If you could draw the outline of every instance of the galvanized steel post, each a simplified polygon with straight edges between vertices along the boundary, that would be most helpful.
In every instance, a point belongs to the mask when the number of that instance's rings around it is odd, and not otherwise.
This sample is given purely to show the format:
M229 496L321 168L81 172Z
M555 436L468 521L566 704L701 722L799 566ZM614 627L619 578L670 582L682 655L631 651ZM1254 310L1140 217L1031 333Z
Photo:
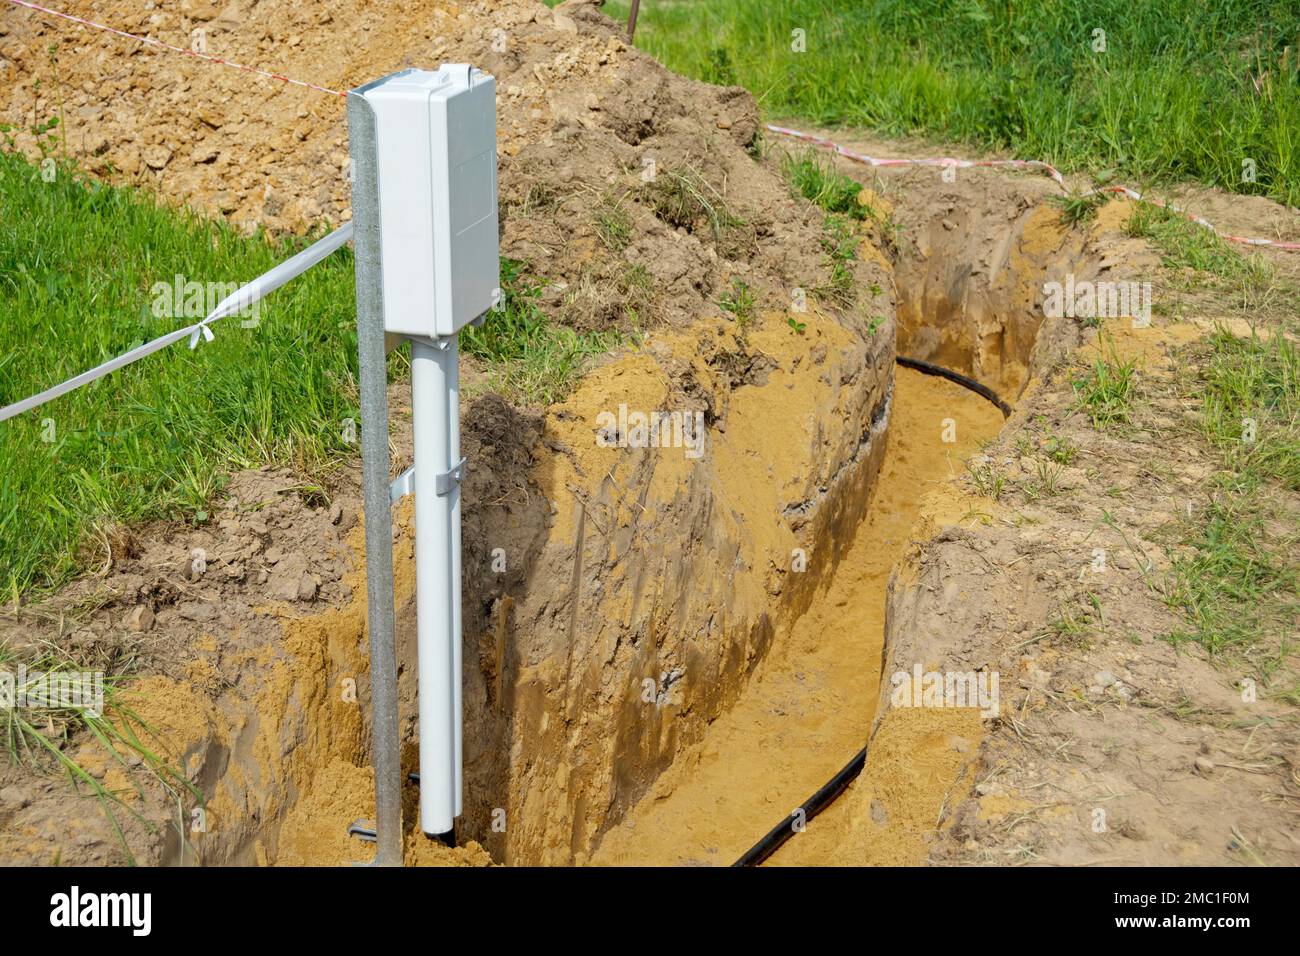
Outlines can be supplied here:
M391 510L390 506L387 386L375 115L369 103L355 91L348 96L349 141L352 166L352 211L354 227L356 292L367 577L368 623L372 717L372 756L375 778L376 866L402 866L401 778L398 724Z

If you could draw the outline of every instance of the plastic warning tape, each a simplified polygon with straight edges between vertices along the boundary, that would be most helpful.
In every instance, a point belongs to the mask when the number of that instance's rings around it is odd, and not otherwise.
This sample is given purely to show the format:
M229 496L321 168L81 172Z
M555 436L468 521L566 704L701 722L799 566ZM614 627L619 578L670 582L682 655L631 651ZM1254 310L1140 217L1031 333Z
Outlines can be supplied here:
M1061 173L1049 163L1037 160L969 160L946 157L914 158L909 159L872 157L851 150L831 140L801 131L773 125L765 125L766 130L785 136L798 139L832 151L850 160L875 167L917 166L957 168L995 167L1015 169L1036 169L1044 172L1067 192L1068 187ZM1261 238L1241 237L1221 231L1204 218L1193 214L1178 206L1158 199L1146 199L1141 193L1128 187L1111 185L1090 190L1083 194L1115 193L1171 211L1208 230L1226 241L1247 245L1268 247L1288 251L1300 251L1300 242L1285 242Z
M249 66L184 47L175 46L156 39L132 33L80 17L54 10L26 0L8 0L9 3L80 25L92 28L147 45L294 85L341 97L348 94L327 87Z

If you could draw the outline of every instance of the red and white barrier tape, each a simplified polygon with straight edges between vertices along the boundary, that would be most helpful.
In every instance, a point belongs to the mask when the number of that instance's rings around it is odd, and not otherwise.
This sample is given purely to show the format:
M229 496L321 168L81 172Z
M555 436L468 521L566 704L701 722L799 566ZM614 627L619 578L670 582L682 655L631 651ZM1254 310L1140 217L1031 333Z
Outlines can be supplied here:
M1049 163L1036 160L983 160L975 161L944 157L916 159L878 158L858 153L830 140L797 130L767 124L766 129L775 133L804 141L829 150L848 159L874 167L915 166L962 168L989 167L1042 170L1064 190L1068 188L1061 173ZM1138 191L1122 186L1104 186L1088 191L1085 195L1107 192L1121 194L1136 201L1144 201L1182 216L1192 222L1207 229L1226 241L1253 246L1264 246L1287 251L1300 251L1300 242L1284 242L1270 239L1242 237L1221 232L1208 221L1173 204L1156 199L1146 199Z
M1037 160L967 160L949 157L939 157L916 159L871 157L851 150L831 140L793 129L768 124L765 128L778 134L798 139L832 151L853 161L876 167L907 166L922 166L946 168L985 168L1036 169L1044 172L1063 189L1068 189L1061 173L1049 163ZM194 50L176 46L151 38L127 32L83 18L53 10L27 0L7 0L11 4L148 45L290 84L341 97L348 94L330 88L252 67ZM1155 199L1145 199L1139 192L1123 186L1107 186L1089 190L1085 195L1104 192L1116 193L1169 210L1210 231L1228 242L1300 252L1300 242L1285 242L1261 238L1243 237L1222 232L1206 220L1170 203Z
M83 18L53 10L25 0L7 0L12 4L77 24L99 30L144 44L290 84L341 97L348 94L333 89L245 65L191 49L172 45L152 38L134 34Z

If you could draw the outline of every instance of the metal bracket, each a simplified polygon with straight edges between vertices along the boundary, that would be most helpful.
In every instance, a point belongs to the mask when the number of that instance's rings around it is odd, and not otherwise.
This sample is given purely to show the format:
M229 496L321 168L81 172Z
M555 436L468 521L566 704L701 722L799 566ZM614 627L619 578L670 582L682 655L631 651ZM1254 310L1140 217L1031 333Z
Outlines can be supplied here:
M377 833L372 821L363 819L358 819L349 825L347 832L349 836L355 836L364 841L369 842L377 842Z
M458 341L458 334L454 334L443 336L404 336L404 338L410 341L419 341L438 349L440 351L446 351L450 348L452 344Z
M467 459L463 456L455 467L448 472L435 476L435 490L437 495L446 496L461 483Z
M394 504L403 497L414 492L414 465L401 473L390 484L390 504Z

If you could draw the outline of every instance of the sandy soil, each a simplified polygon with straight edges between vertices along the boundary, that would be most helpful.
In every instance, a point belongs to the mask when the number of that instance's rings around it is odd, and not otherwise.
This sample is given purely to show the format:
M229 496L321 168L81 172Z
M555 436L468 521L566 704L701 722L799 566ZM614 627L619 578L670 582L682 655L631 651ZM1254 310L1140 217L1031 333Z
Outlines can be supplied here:
M1162 599L1181 527L1214 495L1214 461L1191 431L1199 397L1185 385L1199 344L1218 325L1240 335L1276 333L1294 320L1294 304L1276 298L1246 309L1232 291L1165 269L1148 246L1121 233L1131 205L1112 201L1087 227L1067 230L1035 204L1020 244L1046 254L1031 269L1038 282L1066 270L1094 277L1154 281L1157 306L1151 329L1135 329L1127 319L1106 321L1101 330L1120 359L1137 359L1139 392L1132 428L1099 433L1072 409L1070 378L1098 355L1099 331L1042 325L1015 415L979 460L1006 481L1006 492L971 509L982 518L973 525L931 500L922 511L936 534L911 548L889 588L885 675L924 665L924 669L998 671L1003 677L1003 714L976 734L945 729L937 718L956 712L892 707L882 690L866 770L843 797L773 859L773 864L862 864L886 860L899 808L927 809L923 783L936 767L953 788L922 822L923 860L944 865L983 864L1257 865L1294 864L1300 855L1293 819L1300 789L1296 708L1275 693L1250 700L1241 688L1278 649L1266 643L1243 658L1211 658L1197 644L1176 649L1158 638L1179 623ZM1019 176L962 173L957 184L936 185L936 170L877 175L846 163L843 167L898 204L902 246L918 250L918 262L900 264L900 351L943 348L942 309L918 308L907 302L906 279L951 275L952 250L935 255L925 247L932 237L968 231L990 212L979 196L994 195L1016 216L1007 188L1038 198L1053 190ZM1238 234L1295 236L1300 216L1274 204L1188 188L1172 196ZM983 240L971 250L996 250L969 270L957 243L959 281L945 295L963 303L950 320L970 326L970 297L998 289L998 266L1015 260ZM1040 479L1048 440L1075 442L1080 452L1045 493ZM1294 533L1300 500L1276 486L1266 493L1279 515L1281 540ZM931 146L902 147L840 135L840 142L873 155L934 155ZM883 774L904 753L912 795L900 803ZM1053 623L1086 604L1082 634L1061 635ZM1298 274L1296 257L1265 252L1282 282ZM976 350L970 364L995 380L1005 365L989 365ZM906 326L914 313L931 317L920 338ZM1015 321L1014 301L995 309L1004 322ZM953 773L952 749L969 754ZM1096 572L1097 548L1110 560Z
M898 369L885 460L864 522L853 532L853 543L833 573L820 581L816 600L758 669L737 704L713 723L703 741L680 757L623 823L605 835L591 861L599 865L730 865L763 834L837 772L865 743L879 693L879 663L884 652L886 591L894 566L924 527L918 523L922 502L934 493L960 501L964 494L951 480L963 472L963 461L1002 428L1002 414L987 401L943 379ZM924 857L919 833L900 827L890 835L888 854L878 842L876 862L918 862ZM938 777L925 781L929 794L908 794L908 799L936 809L953 781ZM952 726L976 735L962 739L966 754L978 743L979 722L963 712ZM889 769L900 780L917 776L917 767L901 761ZM954 774L959 761L948 761Z
M1170 569L1170 527L1209 497L1210 468L1185 428L1196 402L1175 386L1193 347L1218 320L1241 333L1295 304L1244 312L1227 292L1185 291L1146 244L1122 235L1126 203L1108 204L1087 227L1062 226L1043 178L977 171L944 183L935 169L874 174L851 165L899 228L865 233L855 279L861 308L785 320L790 289L823 283L822 218L748 152L757 116L746 93L689 84L625 46L591 6L338 0L305 9L262 2L218 7L187 0L174 11L95 3L94 16L182 43L201 24L214 51L342 88L427 58L480 63L501 81L503 249L550 282L543 304L554 320L578 328L647 328L645 347L611 356L553 409L519 409L490 394L466 407L462 429L471 467L465 491L466 845L451 852L411 834L407 860L421 863L730 862L869 740L872 754L859 781L772 863L1288 863L1300 859L1293 821L1300 790L1295 708L1276 698L1246 705L1225 663L1158 640L1171 615L1149 582ZM302 489L301 475L271 470L233 476L204 530L166 522L105 542L101 568L46 604L5 615L0 637L68 643L87 661L136 675L132 701L157 730L156 743L206 794L204 824L147 781L74 740L79 759L141 812L125 819L125 838L143 863L341 863L362 852L342 831L369 811L362 564L354 471L345 468L325 496ZM7 9L0 13L0 111L24 124L64 107L72 152L104 177L154 187L165 200L283 231L347 218L343 113L330 98L136 50ZM1070 374L1094 353L1097 330L1040 316L1044 275L1154 279L1165 307L1144 334L1108 326L1122 352L1141 358L1139 409L1132 429L1102 435L1071 410ZM118 863L124 856L91 798L69 799L63 781L0 770L0 861ZM891 370L896 333L899 350L967 370L1012 398L1019 411L981 455L1006 481L999 500L971 500L975 487L953 485L957 459L998 428L996 413L962 391ZM597 446L597 415L622 403L705 413L709 444L704 460ZM924 668L997 671L1004 681L1002 715L891 706L880 676ZM646 155L706 183L738 211L735 229L668 212L640 177ZM404 741L409 764L413 735L410 506L396 512ZM1197 191L1238 232L1300 233L1295 212ZM762 320L743 336L721 316L715 298L736 277L757 289ZM1081 451L1047 496L1036 479L1048 433L1071 438ZM1082 641L1054 637L1050 623L1083 600L1100 609ZM629 216L627 245L605 242L594 211L613 203ZM394 470L405 464L410 433L397 400ZM958 444L935 446L936 420L956 419ZM1112 555L1108 574L1089 577L1094 547ZM636 298L627 279L648 272L653 295ZM345 46L332 26L345 23L369 39ZM510 554L507 573L488 572L494 547ZM794 548L810 556L806 573L790 572ZM46 46L59 39L57 85ZM215 556L193 573L193 547Z

